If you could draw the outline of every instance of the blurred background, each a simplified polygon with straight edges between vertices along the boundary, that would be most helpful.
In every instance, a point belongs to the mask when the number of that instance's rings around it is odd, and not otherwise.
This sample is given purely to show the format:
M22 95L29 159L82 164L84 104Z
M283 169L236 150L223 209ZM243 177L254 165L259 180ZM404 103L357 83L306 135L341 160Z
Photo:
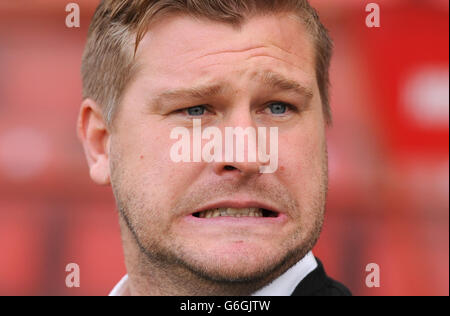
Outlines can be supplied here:
M445 0L316 1L311 2L317 7L335 42L335 54L331 71L332 84L331 97L335 125L329 130L330 186L326 223L314 255L322 259L329 274L344 283L357 295L449 295L449 3ZM71 1L53 0L0 0L0 295L106 295L125 273L116 208L111 189L94 185L89 178L87 165L74 129L81 100L80 64L88 27L98 1L86 0L74 1L81 9L81 28L67 28L65 7ZM375 1L381 8L381 28L367 28L365 5ZM80 288L67 288L65 266L73 261L81 267ZM365 282L369 262L380 266L380 288L368 288Z

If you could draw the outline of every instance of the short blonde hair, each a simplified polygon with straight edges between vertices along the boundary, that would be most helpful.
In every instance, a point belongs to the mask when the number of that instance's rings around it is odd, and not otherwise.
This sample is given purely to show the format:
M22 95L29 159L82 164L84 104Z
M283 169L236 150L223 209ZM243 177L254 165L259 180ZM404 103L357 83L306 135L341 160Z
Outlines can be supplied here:
M321 22L316 11L310 5L307 0L102 0L95 13L89 29L87 42L82 61L82 68L83 98L91 98L101 106L105 120L110 126L124 91L131 80L134 72L134 57L139 44L146 32L149 23L167 14L180 13L238 26L252 15L285 12L291 12L298 16L314 39L315 53L315 67L317 80L322 102L324 115L328 124L331 124L331 111L329 103L329 69L333 45L326 29Z

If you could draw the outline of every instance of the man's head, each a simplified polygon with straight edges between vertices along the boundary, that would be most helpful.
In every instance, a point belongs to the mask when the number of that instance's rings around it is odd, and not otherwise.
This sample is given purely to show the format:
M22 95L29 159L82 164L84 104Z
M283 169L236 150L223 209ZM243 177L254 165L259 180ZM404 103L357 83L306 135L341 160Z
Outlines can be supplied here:
M112 185L121 216L125 253L138 258L135 262L127 261L127 268L142 271L144 265L219 284L241 284L273 279L306 254L316 242L322 225L327 189L327 158L325 129L331 118L328 102L328 71L331 52L331 43L315 12L306 1L171 0L155 1L123 1L102 1L94 17L83 61L83 76L84 100L80 114L78 131L86 152L92 178L98 183ZM260 162L225 162L175 163L170 159L171 131L178 126L192 129L192 118L201 118L203 126L228 127L278 127L278 170L272 174L259 174ZM247 213L246 208L259 209L254 213L265 217L238 217L202 218L209 208Z
M90 27L88 39L82 63L83 97L94 99L102 108L106 121L110 124L119 105L125 88L133 79L137 66L135 53L150 24L175 13L180 13L194 17L225 23L234 27L239 27L252 16L265 14L289 12L301 21L309 35L315 50L314 65L321 98L327 123L331 123L331 113L328 97L329 78L328 73L332 50L332 43L316 12L306 0L182 0L178 1L170 0L155 1L145 0L103 0L97 9Z

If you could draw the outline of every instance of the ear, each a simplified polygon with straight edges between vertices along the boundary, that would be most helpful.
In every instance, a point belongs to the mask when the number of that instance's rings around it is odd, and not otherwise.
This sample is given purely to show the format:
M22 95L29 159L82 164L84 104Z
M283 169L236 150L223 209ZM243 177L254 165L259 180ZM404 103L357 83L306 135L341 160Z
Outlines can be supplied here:
M108 130L107 125L104 120L101 109L92 99L85 99L82 103L78 119L77 128L77 134L83 146L89 167L90 171L90 176L93 181L100 185L110 185L109 153L110 134Z

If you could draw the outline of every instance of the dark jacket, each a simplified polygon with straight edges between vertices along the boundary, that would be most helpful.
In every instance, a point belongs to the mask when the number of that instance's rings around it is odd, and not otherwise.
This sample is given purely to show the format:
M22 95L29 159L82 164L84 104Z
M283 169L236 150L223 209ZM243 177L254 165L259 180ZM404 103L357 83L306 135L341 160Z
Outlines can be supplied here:
M325 272L324 268L320 260L316 258L318 265L318 267L309 274L301 281L292 294L292 296L352 296L351 292L342 284L328 277Z

